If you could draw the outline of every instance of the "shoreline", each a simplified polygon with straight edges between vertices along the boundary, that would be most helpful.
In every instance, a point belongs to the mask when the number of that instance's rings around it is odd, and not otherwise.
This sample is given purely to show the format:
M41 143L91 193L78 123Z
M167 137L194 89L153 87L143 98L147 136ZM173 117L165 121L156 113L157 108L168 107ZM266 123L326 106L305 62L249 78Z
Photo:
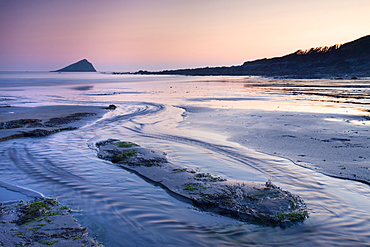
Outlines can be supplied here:
M46 198L40 193L10 184L1 181L0 186L8 190L20 193L32 199L0 202L0 245L8 246L39 245L68 246L103 246L88 235L88 229L81 226L70 212L70 209L60 204L56 200ZM30 136L38 137L48 135L66 130L72 130L80 128L90 122L100 118L111 108L108 107L56 105L52 106L26 107L4 107L0 108L0 142L8 140Z

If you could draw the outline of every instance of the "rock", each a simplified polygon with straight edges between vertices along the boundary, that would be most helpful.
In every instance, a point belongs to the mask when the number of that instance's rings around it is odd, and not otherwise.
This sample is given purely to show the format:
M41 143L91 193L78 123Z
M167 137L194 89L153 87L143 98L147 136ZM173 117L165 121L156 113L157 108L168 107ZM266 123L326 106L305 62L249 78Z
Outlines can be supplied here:
M21 119L17 120L14 120L6 122L0 122L0 129L5 129L22 128L29 128L37 126L42 126L42 124L40 124L41 120L37 119Z
M252 223L274 226L287 227L302 221L308 217L308 211L306 206L302 199L297 196L274 185L270 182L262 183L228 180L219 176L201 172L185 167L170 163L166 158L166 154L158 150L144 148L132 142L124 142L113 139L110 139L96 143L99 158L109 160L126 169L135 173L190 202L198 208Z
M4 122L0 122L0 131L4 133L12 129L20 129L16 131L11 131L11 133L0 138L0 142L11 139L25 137L40 137L45 136L62 131L67 130L74 130L78 128L74 125L68 125L78 121L83 118L97 115L96 113L90 112L84 112L80 113L74 113L67 116L57 117L51 118L45 122L39 119L21 119Z
M0 203L0 246L44 246L48 245L59 246L101 246L93 239L88 236L88 230L80 225L69 212L69 208L62 205L53 199L40 198L32 201L22 201L16 202Z
M23 136L26 137L40 137L45 136L62 131L69 130L74 130L78 128L76 127L65 127L67 128L50 129L52 130L44 129L36 129L31 131L25 132L23 132Z
M76 113L63 117L52 118L48 121L43 124L47 127L54 127L66 124L77 121L84 117L87 117L96 115L96 113Z
M88 60L84 59L77 62L67 66L61 69L54 71L50 71L53 72L96 72L96 71L93 65Z
M114 110L118 107L113 104L112 104L105 108L106 109L110 110Z
M64 117L60 117L52 118L44 123L40 123L43 121L39 119L24 119L14 120L6 122L0 122L0 129L5 129L22 128L26 128L47 127L54 127L62 125L71 123L82 119L82 118L96 115L96 113L75 113Z

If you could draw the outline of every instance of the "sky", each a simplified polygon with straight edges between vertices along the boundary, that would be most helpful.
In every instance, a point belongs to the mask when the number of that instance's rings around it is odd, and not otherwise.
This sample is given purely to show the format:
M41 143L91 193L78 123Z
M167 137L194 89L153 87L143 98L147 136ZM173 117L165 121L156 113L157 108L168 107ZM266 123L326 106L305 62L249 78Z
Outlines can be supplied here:
M168 69L239 65L246 61L285 55L300 49L345 43L370 34L370 0L183 0L34 0L0 0L0 71L46 71L58 69L85 58L92 62L98 71L114 71L161 70Z

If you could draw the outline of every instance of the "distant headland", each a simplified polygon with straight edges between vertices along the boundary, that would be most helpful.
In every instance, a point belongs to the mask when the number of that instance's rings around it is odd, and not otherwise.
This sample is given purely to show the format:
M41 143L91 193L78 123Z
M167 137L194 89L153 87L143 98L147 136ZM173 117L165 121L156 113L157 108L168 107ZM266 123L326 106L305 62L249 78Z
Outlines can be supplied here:
M61 69L54 71L50 71L53 72L96 72L96 71L93 65L86 59L84 59L77 62L67 66Z
M146 71L139 71L135 74L154 74L177 75L194 75L198 76L217 75L232 75L267 76L277 77L304 78L347 77L366 77L370 76L370 35L368 35L353 41L340 45L311 48L306 50L300 50L284 56L265 59L267 58L252 61L248 61L239 66L221 67L211 67L188 69L167 70L154 72Z

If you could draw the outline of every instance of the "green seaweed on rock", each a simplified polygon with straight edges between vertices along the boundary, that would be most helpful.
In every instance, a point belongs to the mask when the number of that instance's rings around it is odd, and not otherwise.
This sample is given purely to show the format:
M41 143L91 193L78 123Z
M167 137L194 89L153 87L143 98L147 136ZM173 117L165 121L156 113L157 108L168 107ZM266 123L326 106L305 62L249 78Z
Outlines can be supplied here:
M112 160L113 163L118 163L122 161L124 161L132 157L134 157L138 154L136 153L138 152L131 150L129 151L128 151L115 155Z
M302 212L301 212L281 213L276 215L281 221L288 220L294 222L303 221L304 219L309 217L308 214L308 213L306 210Z
M182 169L177 168L172 170L174 174L175 173L187 172L187 169L186 168L182 168Z
M186 183L185 186L186 187L182 189L185 190L193 192L197 190L206 189L208 188L200 184L196 183Z
M23 212L23 216L19 218L17 224L21 225L35 220L41 216L47 214L51 207L50 206L48 203L40 201L37 201L35 202L21 206L21 211Z
M38 211L44 209L49 210L50 208L50 207L47 203L43 202L33 202L33 204L32 202L26 210L26 213L29 214L33 214Z
M44 240L40 240L39 243L47 245L52 245L60 241L57 240L51 241Z
M116 145L121 148L127 148L134 147L138 147L141 145L135 144L137 143L127 142L117 142Z

